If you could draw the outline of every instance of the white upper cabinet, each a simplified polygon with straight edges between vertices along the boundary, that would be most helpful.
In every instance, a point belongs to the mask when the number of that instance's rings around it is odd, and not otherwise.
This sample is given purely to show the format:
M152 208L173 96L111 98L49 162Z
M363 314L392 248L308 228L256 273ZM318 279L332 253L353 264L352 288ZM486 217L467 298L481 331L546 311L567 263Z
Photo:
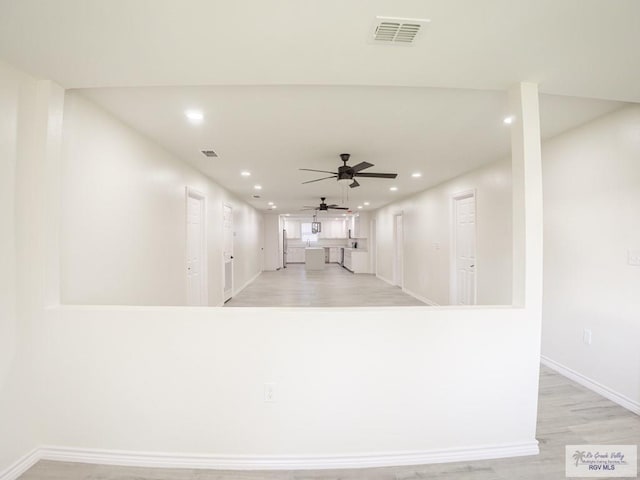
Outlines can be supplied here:
M345 239L348 235L348 230L347 219L324 219L319 216L317 221L321 222L321 230L318 235L318 239ZM297 220L286 218L284 220L284 227L287 233L287 239L302 239L302 224L305 223L311 224L311 220Z
M341 239L347 237L347 234L344 220L320 220L322 224L322 229L320 234L320 238L335 239L339 238Z
M294 220L284 219L284 226L286 233L288 239L297 239L301 238L301 222L298 220Z
M360 213L353 216L350 223L351 233L351 238L367 238L369 231L369 215L366 213Z

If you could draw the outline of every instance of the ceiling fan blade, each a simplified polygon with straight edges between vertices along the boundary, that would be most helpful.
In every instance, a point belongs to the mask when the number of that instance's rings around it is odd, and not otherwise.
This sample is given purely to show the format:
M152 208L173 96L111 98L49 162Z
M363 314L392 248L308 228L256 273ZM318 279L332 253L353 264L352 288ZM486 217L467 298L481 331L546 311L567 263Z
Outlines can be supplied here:
M358 164L352 167L351 167L354 172L357 172L365 169L374 166L373 164L366 162L362 162Z
M351 188L355 188L360 186L361 185L357 182L358 181L354 179L352 183L348 186Z
M329 209L347 210L349 210L349 208L347 207L338 207L328 206Z
M398 174L396 173L354 173L354 176L362 177L377 178L381 178L394 179L396 178Z
M302 184L306 184L315 182L331 178L337 178L337 175L332 175L334 176L325 177L309 181L303 182L302 183Z
M332 174L337 175L337 172L326 171L322 170L318 170L301 168L298 170L305 171L309 171L323 173L328 173Z

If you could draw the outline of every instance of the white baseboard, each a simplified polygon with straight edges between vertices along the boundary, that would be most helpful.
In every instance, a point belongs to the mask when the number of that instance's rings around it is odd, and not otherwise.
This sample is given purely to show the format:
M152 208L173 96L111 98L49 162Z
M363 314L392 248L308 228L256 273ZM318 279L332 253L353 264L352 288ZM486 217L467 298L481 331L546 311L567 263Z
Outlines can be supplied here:
M427 298L413 292L407 289L403 288L403 292L421 301L430 306L440 306L439 304Z
M422 452L398 452L343 455L294 456L262 455L257 456L239 455L173 454L169 453L137 452L45 446L39 449L38 459L60 461L111 465L164 468L179 468L225 470L296 470L382 467L480 460L531 455L537 455L539 452L537 440L526 442L501 445L433 450Z
M0 472L0 480L15 480L19 477L40 460L40 449L35 449L24 456L3 471Z
M541 363L546 366L554 370L564 376L589 389L640 416L640 402L635 401L589 378L584 375L573 370L541 354Z
M376 273L377 274L375 274L377 278L389 284L390 285L395 286L393 282L390 280Z
M430 306L440 306L439 304L427 298L417 294L403 287L402 286L402 291L415 298L421 301ZM381 280L389 284L389 285L396 286L392 281L376 273L376 277Z
M250 284L256 280L262 273L262 271L259 271L259 272L246 282L239 288L237 289L233 292L233 296L236 296Z

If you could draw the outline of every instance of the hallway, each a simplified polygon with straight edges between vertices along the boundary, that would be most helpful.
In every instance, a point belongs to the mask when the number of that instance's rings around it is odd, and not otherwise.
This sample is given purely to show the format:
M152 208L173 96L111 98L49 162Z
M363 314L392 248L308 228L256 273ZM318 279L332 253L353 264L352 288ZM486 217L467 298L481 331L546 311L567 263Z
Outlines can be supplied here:
M373 275L361 274L353 274L336 264L327 264L325 270L315 271L307 271L304 264L289 264L286 269L262 272L259 277L224 305L228 307L352 307L375 306L426 306L423 302L405 293L398 287L390 285Z

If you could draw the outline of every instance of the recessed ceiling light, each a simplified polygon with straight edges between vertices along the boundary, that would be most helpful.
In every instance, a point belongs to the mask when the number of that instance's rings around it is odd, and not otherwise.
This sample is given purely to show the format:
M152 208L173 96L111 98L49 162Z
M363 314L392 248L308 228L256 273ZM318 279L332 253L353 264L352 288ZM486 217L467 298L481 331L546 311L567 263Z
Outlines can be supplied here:
M254 189L259 190L263 189L262 188L262 186L260 185L254 185Z
M414 172L416 173L412 173L412 177L417 178L421 177L423 175L419 172Z
M503 121L505 124L510 125L514 122L515 118L514 116L507 116L509 117L505 117Z
M393 186L394 187L390 187L390 191L397 191L398 189L397 187Z
M268 202L269 207L270 206L274 205L274 202Z
M203 121L204 117L203 113L201 111L195 110L187 110L186 112L185 110L185 115L188 119L190 121L193 123L199 123Z
M247 177L251 175L252 174L248 171L242 171L241 174L242 176Z
M366 206L369 206L370 204L370 202L364 202L365 207Z
M278 207L276 205L272 205L271 208L271 209L275 209Z
M361 205L360 205L356 208L361 209L364 207Z

